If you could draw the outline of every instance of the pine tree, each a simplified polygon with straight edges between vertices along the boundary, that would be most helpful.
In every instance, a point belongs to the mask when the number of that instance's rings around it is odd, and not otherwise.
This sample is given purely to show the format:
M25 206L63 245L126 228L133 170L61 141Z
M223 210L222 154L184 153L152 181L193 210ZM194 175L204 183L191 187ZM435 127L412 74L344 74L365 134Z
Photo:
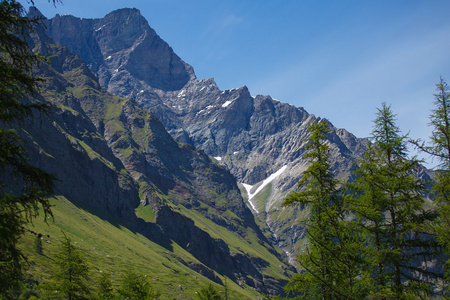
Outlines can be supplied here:
M224 280L224 300L228 300L230 299L229 290L227 277L225 277Z
M432 126L431 145L427 146L422 140L410 141L424 152L439 160L439 164L435 173L434 183L431 191L434 196L434 201L440 216L433 225L433 229L436 233L442 246L444 247L447 257L450 257L450 89L445 80L441 76L440 81L436 86L435 103L435 108L430 116L430 125ZM448 259L445 266L446 282L450 282L450 259ZM447 294L450 294L448 284L446 284Z
M52 274L52 279L50 283L43 285L45 299L66 299L70 300L81 299L86 299L89 294L88 281L89 269L81 254L79 249L74 245L68 237L64 234L58 251L54 258L56 272Z
M378 187L378 182L381 180L379 175L376 171L378 164L373 144L369 143L366 151L363 160L358 163L359 167L354 173L356 178L354 182L347 183L346 188L348 193L346 200L347 210L357 218L352 220L354 231L360 233L363 238L368 239L372 247L367 247L367 242L363 241L360 245L365 245L360 253L360 266L366 278L370 278L371 280L366 281L367 289L371 293L379 287L385 287L385 272L382 261L373 260L374 257L383 257L382 251L381 240L383 227L384 211L382 203L383 193ZM379 293L382 295L384 291Z
M206 287L204 287L197 293L197 297L201 300L221 300L222 298L219 294L217 290L214 288L212 284L210 284Z
M108 300L113 299L115 298L115 294L111 279L111 275L108 271L108 273L103 272L100 277L95 295L95 299L102 300Z
M329 147L327 143L327 136L329 130L327 121L313 123L309 128L310 133L305 148L309 151L304 157L309 158L310 164L298 184L303 190L290 194L284 201L284 205L300 205L307 206L310 211L309 216L305 222L309 244L304 254L299 255L298 261L304 272L295 275L290 281L287 287L288 291L299 293L301 298L312 299L348 299L359 298L363 292L358 287L358 270L355 255L356 236L352 233L343 221L345 217L343 207L342 198L337 188L338 184L331 171L331 167L329 163Z
M0 182L0 297L8 298L13 290L17 289L22 278L24 266L24 257L17 245L20 237L24 234L24 227L38 215L38 211L41 207L45 216L51 215L50 205L47 197L53 193L53 177L42 170L29 164L18 133L18 129L24 120L31 117L34 111L47 111L48 106L33 99L36 93L40 79L33 76L33 70L44 58L32 52L25 39L29 34L35 21L25 18L22 6L14 0L5 0L0 2L0 167L1 177L4 181Z
M414 175L420 170L420 161L415 158L408 159L406 149L407 136L401 135L399 128L395 125L395 116L388 105L383 103L377 114L372 135L373 144L368 144L368 149L364 157L359 163L359 169L355 172L356 180L348 185L352 197L347 199L348 206L356 218L355 223L364 235L366 242L362 258L366 269L371 275L370 294L381 298L390 297L397 299L402 299L406 297L420 297L432 293L433 280L440 276L428 268L426 262L437 255L438 250L435 239L422 230L434 220L435 214L424 209L424 200L422 196L425 190L424 182Z
M118 291L121 299L128 300L142 300L159 299L159 293L155 291L154 287L151 283L148 277L142 274L135 273L134 271L130 269L122 276L122 284Z
M40 235L37 235L34 240L34 245L33 243L34 249L38 254L43 255L43 248L42 241Z

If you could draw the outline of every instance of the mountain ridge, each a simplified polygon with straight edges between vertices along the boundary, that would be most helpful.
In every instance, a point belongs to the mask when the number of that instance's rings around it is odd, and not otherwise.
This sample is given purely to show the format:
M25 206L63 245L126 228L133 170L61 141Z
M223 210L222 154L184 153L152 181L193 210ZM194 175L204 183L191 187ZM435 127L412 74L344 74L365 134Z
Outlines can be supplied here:
M175 243L194 257L198 261L184 261L186 266L215 282L222 283L220 278L225 276L247 288L251 287L261 293L277 294L281 292L288 273L292 270L259 229L252 214L245 204L233 176L203 152L190 145L174 141L153 113L138 105L135 100L111 95L101 87L97 78L80 59L65 47L54 42L45 33L44 27L36 27L29 44L36 50L50 57L51 65L44 65L36 74L46 80L42 86L40 100L49 103L54 110L48 116L39 114L20 131L32 162L45 170L56 175L55 192L75 204L90 209L100 209L125 226L142 234L154 242L164 245ZM136 216L141 211L150 218Z
M319 118L302 108L275 100L268 96L257 95L253 97L246 86L235 89L221 91L212 78L198 80L192 67L182 61L165 42L158 37L153 44L141 42L149 37L150 27L143 17L139 14L139 26L132 26L131 22L111 23L102 20L112 18L128 20L131 13L135 17L138 11L130 9L120 9L109 14L103 19L81 19L70 16L56 17L47 21L47 33L87 60L94 59L88 66L99 79L101 85L111 93L120 96L135 99L143 108L150 109L161 122L174 139L197 146L228 169L240 184L242 196L248 200L249 196L242 183L256 188L269 177L285 166L284 171L275 178L248 203L249 208L256 207L265 208L254 211L261 227L267 227L266 236L272 242L279 245L294 258L298 252L301 241L296 238L290 243L278 243L280 235L285 240L290 240L286 235L297 236L296 209L289 209L289 213L282 212L281 201L290 191L295 190L307 163L303 156L305 151L303 142L308 134L307 126ZM333 170L339 179L348 179L354 167L352 163L365 152L367 140L356 137L344 129L335 128L331 123L331 131L329 138L331 145ZM149 77L143 77L134 71L145 65L155 77L158 71L163 79L169 73L179 74L187 72L189 79L184 81L175 80L178 85L155 85ZM89 56L78 49L78 45L92 45L92 51L98 51L102 54ZM136 39L131 39L126 43L118 43L124 30ZM73 33L74 24L86 28L82 36ZM286 233L279 225L288 222L293 229ZM177 64L184 66L184 71L172 64L166 57L173 57ZM115 47L120 50L111 51ZM97 27L89 25L95 23Z

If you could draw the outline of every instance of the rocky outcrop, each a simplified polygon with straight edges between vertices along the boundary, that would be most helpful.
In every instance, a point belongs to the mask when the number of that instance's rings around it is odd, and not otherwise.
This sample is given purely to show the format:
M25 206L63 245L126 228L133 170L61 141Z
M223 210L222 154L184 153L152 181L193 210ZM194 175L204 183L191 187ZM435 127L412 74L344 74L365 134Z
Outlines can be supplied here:
M266 235L271 241L292 240L285 235L286 229L277 225L290 223L292 228L297 228L293 210L290 214L280 213L282 200L296 185L308 163L304 158L304 140L308 134L307 126L317 118L303 109L273 99L269 96L251 96L247 87L223 91L218 88L213 79L197 80L191 67L176 56L168 45L159 38L136 9L122 9L113 12L101 19L89 20L75 18L71 16L58 16L48 21L48 34L80 56L99 79L101 85L115 95L132 98L144 108L152 111L172 136L179 141L191 144L201 149L208 155L216 158L219 163L227 168L242 185L241 189L254 213L271 229ZM366 141L355 137L344 129L339 129L331 126L330 143L333 169L338 178L344 179L350 176L354 161L364 152ZM294 245L281 244L289 253ZM76 26L83 29L77 33L72 32ZM290 220L280 219L285 217L294 218Z
M263 269L269 266L266 260L243 253L232 252L227 244L222 239L214 239L206 232L195 226L193 221L163 205L158 211L158 216L156 222L162 232L167 234L172 240L191 253L208 268L191 263L192 268L198 269L201 274L206 276L213 281L223 283L213 274L212 269L220 274L225 275L236 282L250 286L259 291L263 291L273 295L283 293L279 287L286 285L287 281L273 278L264 274ZM285 275L287 274L287 267Z
M99 81L79 57L71 53L67 48L57 44L46 35L43 28L37 27L30 43L36 51L50 56L51 64L42 67L37 74L47 79L42 88L42 101L49 103L53 108L51 114L37 116L32 123L26 125L22 133L32 160L41 168L56 175L56 194L65 196L69 201L94 212L101 211L119 223L166 247L175 242L191 254L196 260L182 262L215 282L220 282L218 274L250 286L263 293L276 293L281 291L284 277L289 269L282 257L272 246L256 224L254 217L242 198L236 182L230 172L218 164L202 151L189 144L183 144L174 140L154 114L139 105L135 100L114 96L101 87ZM136 216L135 209L143 204L157 215L153 221L145 221ZM236 244L243 244L263 250L264 255L246 253L236 248ZM229 241L221 234L207 232L210 227L233 231L233 241ZM265 274L270 265L269 261L277 261L282 268L277 276ZM214 224L203 228L195 222L199 221ZM132 22L139 22L139 15L128 14L130 18L138 18ZM85 51L95 58L95 51Z
M173 51L168 44L164 42L148 24L137 9L123 9L112 12L101 19L82 19L71 16L57 16L46 22L47 34L52 37L55 42L65 45L81 58L97 75L101 84L117 94L125 94L121 87L129 78L133 78L157 89L168 91L177 90L183 87L194 75L191 67L182 61Z
M134 224L134 209L139 203L138 186L128 174L120 172L121 164L117 159L107 160L108 155L103 156L98 153L104 151L111 155L111 151L106 147L106 143L96 134L95 128L90 121L76 112L53 106L53 113L49 116L42 114L36 114L32 120L23 125L22 135L29 157L30 162L56 176L55 189L56 195L65 195L70 201L87 209L101 209L108 215L121 220L128 226Z

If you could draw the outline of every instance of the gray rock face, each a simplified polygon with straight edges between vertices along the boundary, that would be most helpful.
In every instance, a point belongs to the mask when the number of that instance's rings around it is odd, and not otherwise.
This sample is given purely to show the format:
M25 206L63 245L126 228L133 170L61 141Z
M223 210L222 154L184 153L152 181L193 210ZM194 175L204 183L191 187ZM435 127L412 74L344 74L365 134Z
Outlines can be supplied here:
M182 144L174 140L154 114L139 105L135 100L114 96L101 87L97 79L80 58L70 52L66 47L57 44L45 35L43 28L37 27L30 44L36 51L51 56L51 66L42 66L38 75L47 77L41 98L55 109L49 117L41 115L28 125L22 133L32 160L41 168L57 176L56 193L83 207L101 209L124 225L145 235L153 241L165 245L176 242L198 260L183 263L214 281L220 282L216 274L224 274L234 281L244 280L247 284L261 292L274 294L280 292L284 283L282 273L275 277L264 275L264 270L269 264L265 258L276 261L286 270L290 270L284 259L272 246L256 224L254 216L245 204L235 180L231 173L213 160L202 151L189 144ZM226 239L214 232L215 238L205 228L200 228L186 212L188 210L202 222L210 222L233 232L233 244L237 240L260 247L267 255L263 259L228 246ZM150 207L156 215L154 222L146 222L136 217L135 208L141 203ZM134 9L125 13L139 25L142 19ZM95 49L81 51L90 57L95 57ZM76 26L80 20L65 17L61 22L74 21ZM87 21L83 26L91 26L92 21ZM63 28L71 28L72 24L64 24Z
M72 202L87 208L94 208L102 210L114 218L120 219L128 226L134 225L134 209L139 203L138 187L129 174L123 174L119 172L121 163L112 154L104 142L95 135L96 129L89 120L81 115L53 106L54 112L49 120L48 115L40 114L35 116L32 121L24 125L25 129L22 136L31 161L37 166L56 176L55 189L56 195L63 195ZM107 164L95 158L96 153L103 153L111 158Z
M271 229L265 235L272 241L278 243L289 253L298 248L301 234L295 234L298 210L282 210L281 205L283 197L296 188L298 182L307 166L307 162L304 158L304 140L308 134L307 127L317 118L303 109L273 99L269 96L252 96L246 87L223 91L218 88L213 79L197 80L192 69L174 54L171 48L157 36L137 10L123 9L111 13L100 20L82 20L67 16L50 19L48 32L55 40L65 45L87 62L91 70L97 75L102 86L115 95L133 98L143 107L152 111L173 137L179 141L192 144L218 160L220 164L227 167L241 185L241 192L256 216ZM332 127L329 137L332 154L332 165L335 173L341 180L349 177L355 160L364 152L366 141L355 137L344 129ZM70 29L81 25L83 34L73 35Z
M108 14L102 19L82 19L71 16L57 16L47 21L47 34L52 37L55 42L66 46L83 60L98 77L101 84L109 87L117 93L123 94L122 85L130 77L138 80L149 86L166 91L178 90L184 86L193 76L192 68L183 62L173 51L168 44L163 41L148 24L137 9L121 9Z

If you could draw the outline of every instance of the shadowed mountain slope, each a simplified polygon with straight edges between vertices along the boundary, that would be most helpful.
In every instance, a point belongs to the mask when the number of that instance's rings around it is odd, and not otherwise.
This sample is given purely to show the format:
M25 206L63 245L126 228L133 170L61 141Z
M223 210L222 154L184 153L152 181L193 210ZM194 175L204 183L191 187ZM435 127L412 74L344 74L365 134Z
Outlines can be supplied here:
M193 257L189 260L179 257L180 262L194 271L218 283L226 276L243 287L252 288L261 293L280 294L290 268L284 261L283 256L269 242L255 222L254 216L246 205L233 176L202 151L189 144L178 143L168 134L163 125L150 111L140 106L135 100L111 95L100 84L97 78L80 58L48 37L42 27L37 27L30 42L34 50L51 57L51 65L43 65L37 74L47 80L41 87L41 100L51 104L52 112L47 115L37 115L21 132L32 162L48 172L56 175L56 193L76 205L93 212L100 210L120 224L143 235L152 241L171 249L174 242ZM33 10L30 15L39 15L38 11Z
M294 258L297 254L301 242L297 219L303 213L294 209L281 209L282 198L296 188L296 184L307 166L307 161L303 159L305 139L308 125L317 118L305 110L273 99L269 96L252 96L246 86L236 89L221 91L212 78L197 80L192 68L181 60L166 43L161 40L136 9L119 9L100 19L81 19L71 16L57 16L47 21L47 33L58 42L63 44L80 56L99 79L99 83L110 92L116 95L133 99L143 107L151 110L175 139L199 148L229 170L240 184L242 194L258 219L258 223L270 241L279 245ZM349 178L355 160L364 152L366 140L357 138L344 129L332 127L330 138L333 168L339 179ZM77 28L82 28L81 32L75 32ZM161 84L164 80L172 83Z

